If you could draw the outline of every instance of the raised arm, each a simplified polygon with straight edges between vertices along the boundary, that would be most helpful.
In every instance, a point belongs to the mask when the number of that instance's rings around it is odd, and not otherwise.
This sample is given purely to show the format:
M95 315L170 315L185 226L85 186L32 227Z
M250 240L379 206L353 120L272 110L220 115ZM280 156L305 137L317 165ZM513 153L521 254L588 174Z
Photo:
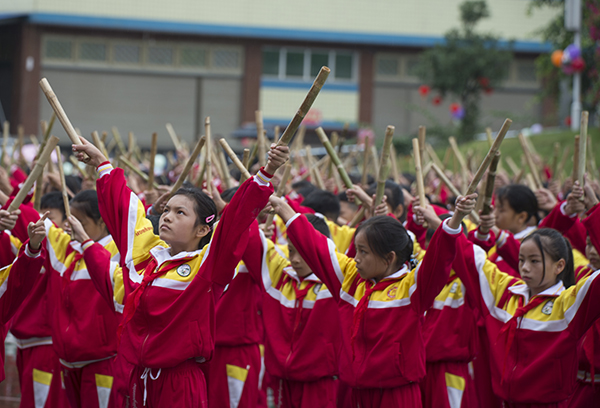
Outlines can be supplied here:
M354 260L344 255L337 253L334 242L315 230L306 217L296 212L286 203L282 200L272 196L270 200L275 210L286 223L287 228L288 238L315 275L324 282L327 287L336 301L339 301L341 287L344 280L346 270L349 268L355 268Z

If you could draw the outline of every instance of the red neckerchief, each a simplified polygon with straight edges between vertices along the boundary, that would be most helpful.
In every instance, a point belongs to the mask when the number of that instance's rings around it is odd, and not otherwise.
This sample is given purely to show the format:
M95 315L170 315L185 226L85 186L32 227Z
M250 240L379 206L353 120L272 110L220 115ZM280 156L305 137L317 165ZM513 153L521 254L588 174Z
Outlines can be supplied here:
M154 280L165 274L169 271L185 263L189 260L184 258L170 261L165 261L157 271L153 273L157 265L156 259L153 256L148 263L143 273L143 279L140 285L128 295L124 308L122 320L117 330L118 338L119 340L125 325L131 320L134 315L136 310L139 305L141 297L149 284Z
M381 291L385 289L389 286L401 280L405 277L405 273L402 276L395 278L383 280L374 285L368 280L365 281L365 293L358 303L354 311L351 336L351 344L353 359L354 361L355 355L354 344L360 325L368 307L368 302L372 293L376 291ZM370 283L372 287L368 287Z
M511 319L503 325L498 337L505 336L505 348L504 363L502 375L502 383L504 380L507 361L508 357L518 325L518 321L517 319L523 316L529 311L533 309L549 298L551 296L539 296L530 300L530 301L527 305L523 306L523 297L519 297L518 301L519 305Z
M293 332L295 332L299 325L301 320L302 311L303 307L302 306L304 298L306 297L309 291L315 286L316 282L309 282L304 289L299 289L298 287L301 283L297 282L296 280L292 279L292 287L294 290L296 298L295 303L296 312L296 316L294 325Z

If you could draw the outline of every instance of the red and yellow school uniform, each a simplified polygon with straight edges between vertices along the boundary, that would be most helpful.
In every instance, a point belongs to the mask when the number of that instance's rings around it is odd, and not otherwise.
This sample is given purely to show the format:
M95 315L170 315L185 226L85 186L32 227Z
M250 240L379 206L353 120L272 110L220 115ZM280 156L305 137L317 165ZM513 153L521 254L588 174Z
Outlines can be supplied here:
M29 294L39 276L39 271L45 260L45 254L41 251L34 253L30 252L27 245L20 250L18 255L14 262L0 269L0 332L4 338L7 332L6 324L8 323L24 300ZM2 347L0 351L0 363L3 367L0 371L0 382L5 379L4 366L4 348Z
M273 386L276 407L320 408L335 407L338 389L339 359L341 336L337 304L327 287L313 274L303 278L299 277L286 259L272 242L266 239L255 223L252 227L249 243L244 256L244 261L248 271L262 283L262 306L265 331L265 364Z
M273 190L269 183L271 176L261 171L253 178L242 184L225 210L209 244L202 249L171 256L169 246L155 235L139 199L127 186L121 169L113 169L108 162L98 167L100 177L97 182L100 211L122 257L126 301L119 352L133 367L129 385L130 405L157 407L188 406L206 406L206 389L204 375L197 364L211 360L213 354L215 334L215 305L232 278L247 243L249 226L264 206Z
M53 224L50 220L45 220L47 238L43 244L49 254L45 267L48 276L46 291L53 345L62 365L62 374L67 396L72 407L91 407L106 408L114 404L113 380L113 361L117 351L116 331L120 321L120 314L113 303L107 303L96 289L90 275L108 273L115 275L122 275L119 265L119 254L110 234L96 243L90 240L82 244L71 240L71 236ZM22 220L36 221L40 218L36 211L29 207L22 207Z
M260 283L248 271L244 263L239 262L235 276L216 304L216 323L215 348L212 360L201 366L206 377L209 407L216 408L238 408L255 407L258 399L259 379L262 366L262 362L259 345L263 343L264 331L259 301L261 296Z
M359 275L354 260L335 251L334 245L314 229L306 219L297 215L288 221L288 235L295 247L317 276L324 282L338 306L342 331L342 351L340 359L340 378L352 387L353 405L363 407L396 406L421 407L421 398L418 383L425 375L425 345L422 339L422 315L431 305L447 281L455 251L455 238L461 230L450 230L445 223L435 234L431 243L436 249L436 257L426 255L415 271L404 265L400 270L377 283L362 279Z
M479 304L479 309L484 317L490 349L493 385L495 394L504 401L506 406L536 406L559 407L567 406L568 398L574 390L577 370L577 343L600 316L600 307L596 300L600 294L600 284L597 272L566 290L561 281L530 300L528 286L521 280L499 271L496 265L488 261L483 250L464 239L459 238L460 247L454 262L464 266L456 269L467 288L467 296ZM596 226L598 215L594 212L589 215Z
M52 333L50 319L49 300L47 296L47 290L49 273L43 267L36 272L41 275L36 280L30 293L21 304L10 323L10 331L15 338L17 349L17 364L21 394L20 408L36 408L40 405L49 408L61 408L67 406L68 402L62 382L61 367L58 356L52 345ZM32 206L20 205L21 215L12 231L13 235L23 242L28 240L27 228L28 222L39 220L39 215ZM12 201L12 196L5 206L9 206Z

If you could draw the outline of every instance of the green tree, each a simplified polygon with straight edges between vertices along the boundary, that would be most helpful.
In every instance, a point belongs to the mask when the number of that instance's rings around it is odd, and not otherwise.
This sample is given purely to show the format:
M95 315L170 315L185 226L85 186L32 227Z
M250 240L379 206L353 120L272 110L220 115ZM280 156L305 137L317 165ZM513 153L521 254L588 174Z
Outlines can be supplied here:
M475 27L480 20L490 16L486 1L466 1L460 5L461 27L457 29L452 29L446 34L444 43L438 45L424 52L421 58L418 71L420 78L443 97L449 96L459 102L465 111L459 126L458 138L463 141L471 140L477 132L481 130L478 122L480 114L479 104L482 92L490 92L500 84L508 75L508 71L512 56L512 42L508 42L508 46L501 44L500 39L492 34L475 32Z

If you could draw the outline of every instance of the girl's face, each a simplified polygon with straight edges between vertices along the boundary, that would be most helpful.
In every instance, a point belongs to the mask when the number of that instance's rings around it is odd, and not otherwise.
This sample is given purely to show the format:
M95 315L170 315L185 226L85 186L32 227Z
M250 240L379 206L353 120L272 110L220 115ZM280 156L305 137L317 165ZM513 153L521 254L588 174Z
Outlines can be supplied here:
M289 254L288 256L291 264L297 274L300 278L304 278L308 276L312 273L311 269L301 256L294 246L288 242L288 248Z
M96 242L108 235L108 232L105 224L100 218L97 222L92 218L88 216L82 211L78 209L76 205L72 205L70 209L73 216L78 219L85 231L89 238Z
M507 200L498 199L495 203L494 213L496 218L496 226L501 230L507 230L514 234L519 232L525 228L527 213L525 212L517 213L510 205Z
M211 230L207 225L201 224L196 227L197 217L192 199L184 195L179 194L172 197L165 206L164 210L159 221L159 237L172 247L194 247L189 243L196 244L194 248L188 250L196 250L201 238Z
M396 272L392 266L396 259L394 252L390 252L391 256L390 259L385 259L373 252L363 231L360 231L355 237L356 254L354 258L359 275L365 280L372 279L378 282L384 278Z
M596 270L600 269L600 257L597 250L593 245L589 236L586 239L586 249L585 247L586 258L590 261L590 265Z
M542 255L537 245L533 239L529 239L521 244L519 254L519 270L521 277L530 289L532 297L542 292L557 283L558 275L562 272L565 267L566 263L564 259L553 261L548 253L544 253L544 262L542 259Z

